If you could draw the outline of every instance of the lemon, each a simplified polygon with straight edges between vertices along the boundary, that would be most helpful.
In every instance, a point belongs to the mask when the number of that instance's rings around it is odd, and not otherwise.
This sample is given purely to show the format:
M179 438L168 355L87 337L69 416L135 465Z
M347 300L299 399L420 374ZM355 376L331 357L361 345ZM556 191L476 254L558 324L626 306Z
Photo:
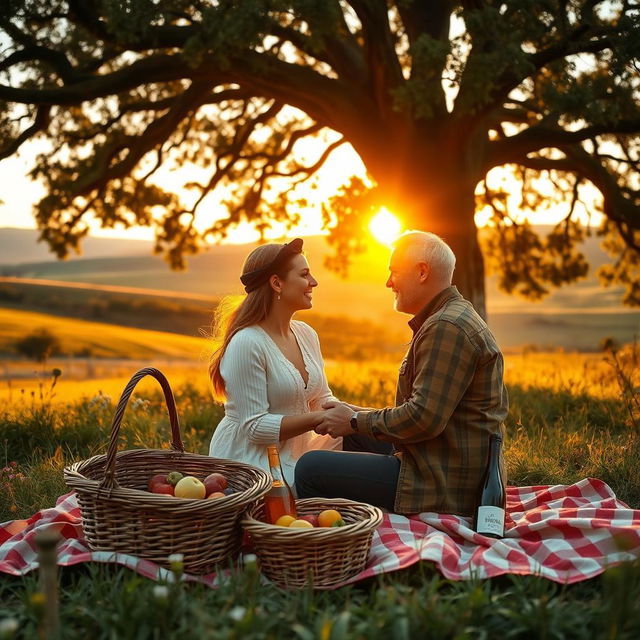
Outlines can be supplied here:
M278 526L282 526L287 527L291 525L296 520L293 516L286 514L278 518L274 524Z

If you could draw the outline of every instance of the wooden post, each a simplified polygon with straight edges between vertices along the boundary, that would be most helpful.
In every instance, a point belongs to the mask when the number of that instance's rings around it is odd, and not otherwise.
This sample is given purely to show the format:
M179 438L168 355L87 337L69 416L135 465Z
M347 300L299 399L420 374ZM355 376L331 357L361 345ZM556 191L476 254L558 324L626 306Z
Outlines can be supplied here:
M44 609L41 624L40 636L48 640L52 640L59 637L59 620L57 566L57 546L60 539L58 532L45 530L36 535L35 540L38 551L39 571L39 582L40 590L44 597Z

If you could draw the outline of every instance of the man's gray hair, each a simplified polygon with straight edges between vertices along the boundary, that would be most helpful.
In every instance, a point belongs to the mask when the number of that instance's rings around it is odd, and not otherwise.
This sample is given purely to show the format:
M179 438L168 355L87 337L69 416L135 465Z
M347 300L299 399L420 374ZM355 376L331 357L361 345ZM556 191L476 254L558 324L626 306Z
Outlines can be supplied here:
M449 245L441 238L435 234L428 232L412 230L402 233L394 243L394 248L400 251L409 259L416 263L425 262L441 277L450 283L455 269L456 257Z

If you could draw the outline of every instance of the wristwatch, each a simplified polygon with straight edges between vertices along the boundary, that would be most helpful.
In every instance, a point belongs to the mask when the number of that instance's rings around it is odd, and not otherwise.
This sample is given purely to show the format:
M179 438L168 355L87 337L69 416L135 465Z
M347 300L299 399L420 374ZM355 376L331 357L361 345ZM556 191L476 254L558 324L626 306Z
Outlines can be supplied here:
M350 419L350 425L353 430L353 431L357 432L359 431L357 418L358 414L356 411Z

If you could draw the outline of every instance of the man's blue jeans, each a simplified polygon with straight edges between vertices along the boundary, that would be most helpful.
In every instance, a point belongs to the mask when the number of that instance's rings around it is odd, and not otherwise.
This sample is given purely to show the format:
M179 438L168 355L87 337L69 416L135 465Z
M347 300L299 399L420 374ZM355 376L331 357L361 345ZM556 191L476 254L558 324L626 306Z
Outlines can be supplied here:
M393 449L391 443L381 442L360 434L343 437L343 451L312 450L306 453L298 460L295 470L295 487L299 498L317 497L338 498L345 498L374 505L393 512L400 465L399 459L391 454Z

